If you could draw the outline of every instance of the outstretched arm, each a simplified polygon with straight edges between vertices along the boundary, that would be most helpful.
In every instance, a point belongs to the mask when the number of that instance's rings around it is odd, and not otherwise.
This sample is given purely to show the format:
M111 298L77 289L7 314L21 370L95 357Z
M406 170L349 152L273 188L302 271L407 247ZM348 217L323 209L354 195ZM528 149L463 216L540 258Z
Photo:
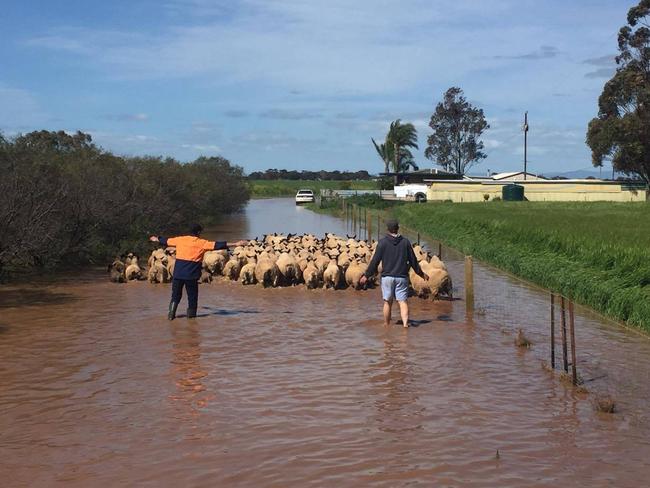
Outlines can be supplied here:
M214 242L213 250L217 250L226 249L233 247L243 246L248 244L249 241L245 240L239 240L235 241L218 241Z
M170 239L162 236L157 236L153 235L149 237L149 241L159 243L167 247L174 247L176 246L172 243L167 242L172 239Z

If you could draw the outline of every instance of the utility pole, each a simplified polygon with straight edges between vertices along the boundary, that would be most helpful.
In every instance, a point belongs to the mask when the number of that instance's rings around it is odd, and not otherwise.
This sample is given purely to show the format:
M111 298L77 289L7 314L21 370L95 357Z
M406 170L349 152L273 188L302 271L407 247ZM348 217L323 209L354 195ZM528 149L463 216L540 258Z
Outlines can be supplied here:
M527 178L527 134L529 129L528 120L528 111L526 111L525 114L525 118L523 127L524 135L524 180L528 179Z

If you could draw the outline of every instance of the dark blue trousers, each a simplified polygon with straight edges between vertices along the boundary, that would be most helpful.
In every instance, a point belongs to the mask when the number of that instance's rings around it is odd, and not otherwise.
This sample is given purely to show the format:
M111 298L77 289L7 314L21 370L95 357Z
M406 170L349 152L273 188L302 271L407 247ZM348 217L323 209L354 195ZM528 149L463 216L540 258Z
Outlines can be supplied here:
M177 304L179 304L182 298L183 286L186 289L188 298L188 309L195 311L197 310L198 302L198 280L186 280L173 278L172 283L172 294L171 301Z

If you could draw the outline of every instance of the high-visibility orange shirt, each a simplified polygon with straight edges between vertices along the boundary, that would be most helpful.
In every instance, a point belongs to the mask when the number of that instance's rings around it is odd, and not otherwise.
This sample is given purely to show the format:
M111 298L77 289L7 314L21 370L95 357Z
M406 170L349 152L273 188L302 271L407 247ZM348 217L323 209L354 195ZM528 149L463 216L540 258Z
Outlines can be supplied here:
M213 250L227 249L227 242L223 241L209 241L195 236L189 235L170 238L158 237L162 245L176 247L176 262L174 268L173 278L179 279L190 280L199 279L201 274L201 268L205 252Z

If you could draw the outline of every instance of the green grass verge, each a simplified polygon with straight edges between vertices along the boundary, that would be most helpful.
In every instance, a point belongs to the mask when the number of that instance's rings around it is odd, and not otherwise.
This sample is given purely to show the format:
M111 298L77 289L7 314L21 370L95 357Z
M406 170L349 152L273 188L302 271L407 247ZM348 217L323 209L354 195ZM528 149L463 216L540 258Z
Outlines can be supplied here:
M650 332L650 203L565 203L491 202L471 204L436 203L420 204L405 204L392 207L390 211L403 225L427 235L463 252L546 288L562 294L618 320Z
M378 182L369 180L358 180L350 181L346 180L336 181L279 180L249 180L248 182L252 198L267 198L276 197L295 196L296 192L301 189L311 189L315 194L319 193L321 189L342 189L361 190L378 189Z

